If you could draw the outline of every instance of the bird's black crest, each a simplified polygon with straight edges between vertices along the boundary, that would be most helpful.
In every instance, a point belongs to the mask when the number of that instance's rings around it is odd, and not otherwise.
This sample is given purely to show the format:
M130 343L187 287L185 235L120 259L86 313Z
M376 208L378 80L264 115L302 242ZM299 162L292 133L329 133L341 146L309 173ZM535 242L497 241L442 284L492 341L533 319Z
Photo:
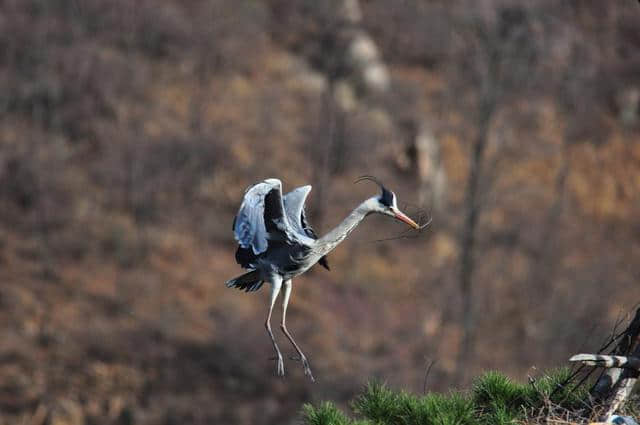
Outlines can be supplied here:
M383 187L382 188L382 194L380 198L381 205L382 204L386 206L390 208L393 204L393 193L387 189Z
M365 175L358 178L355 183L365 180L369 180L375 182L381 188L382 194L380 198L380 202L387 207L391 207L393 204L393 200L394 196L393 192L392 192L385 188L383 184L379 180L374 177Z

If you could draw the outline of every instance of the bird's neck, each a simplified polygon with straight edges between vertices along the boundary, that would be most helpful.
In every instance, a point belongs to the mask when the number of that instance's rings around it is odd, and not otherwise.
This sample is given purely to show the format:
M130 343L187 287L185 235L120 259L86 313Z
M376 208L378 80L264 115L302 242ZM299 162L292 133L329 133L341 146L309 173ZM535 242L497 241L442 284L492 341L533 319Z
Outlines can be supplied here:
M338 225L324 236L317 240L317 245L322 255L325 255L334 248L347 237L350 233L366 216L371 211L367 207L367 200L357 207Z

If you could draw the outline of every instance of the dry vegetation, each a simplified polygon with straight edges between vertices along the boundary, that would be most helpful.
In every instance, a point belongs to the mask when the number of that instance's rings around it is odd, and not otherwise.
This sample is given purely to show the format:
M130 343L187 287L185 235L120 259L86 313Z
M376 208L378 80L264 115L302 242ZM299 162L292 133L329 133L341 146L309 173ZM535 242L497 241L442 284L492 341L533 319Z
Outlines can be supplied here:
M598 0L529 2L495 0L480 2L408 0L403 2L363 1L364 25L380 48L392 74L392 93L363 100L365 107L339 117L340 132L327 130L332 109L325 87L344 72L332 53L341 47L335 29L337 1L120 0L8 0L0 3L0 378L0 423L101 424L294 424L303 403L329 399L346 404L372 376L384 379L394 387L421 392L425 359L438 359L430 375L430 388L443 390L491 367L521 379L532 365L542 368L562 363L580 348L599 343L620 314L640 300L640 126L638 110L640 63L640 6L634 1L602 2ZM317 269L297 281L288 318L290 327L307 351L319 383L307 384L298 365L289 361L286 381L273 378L270 346L262 325L266 292L248 295L224 288L223 281L237 274L231 220L246 186L263 177L279 176L288 188L314 183L310 201L321 234L373 189L351 184L357 175L374 174L396 191L401 201L418 202L416 170L403 166L404 142L380 122L378 108L428 119L434 126L448 180L447 204L434 214L431 228L416 238L377 243L372 240L396 235L404 229L381 218L370 218L331 256L332 272ZM466 331L461 323L460 266L469 207L468 178L475 157L485 166L478 179L470 296L474 327L466 378L456 373L456 360ZM479 158L473 154L481 139L485 149Z

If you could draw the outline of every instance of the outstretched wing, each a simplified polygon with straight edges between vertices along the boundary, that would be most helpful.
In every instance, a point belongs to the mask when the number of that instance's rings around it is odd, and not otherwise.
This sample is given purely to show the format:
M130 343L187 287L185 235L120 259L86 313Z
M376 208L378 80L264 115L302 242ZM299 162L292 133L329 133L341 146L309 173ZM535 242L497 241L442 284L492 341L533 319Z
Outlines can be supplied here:
M244 198L234 222L233 228L235 237L242 249L252 251L247 253L257 255L267 251L269 240L294 241L295 239L284 209L280 179L268 179L249 188L246 192Z
M309 225L306 217L304 204L311 189L311 185L305 185L297 188L284 195L283 199L285 211L290 224L297 232L305 235L315 240L318 238L313 228ZM330 270L326 256L323 256L318 262L328 270Z
M304 205L307 197L311 189L311 185L305 185L297 188L289 192L283 197L284 209L290 224L299 234L310 236L305 230L303 225L301 217L304 213Z

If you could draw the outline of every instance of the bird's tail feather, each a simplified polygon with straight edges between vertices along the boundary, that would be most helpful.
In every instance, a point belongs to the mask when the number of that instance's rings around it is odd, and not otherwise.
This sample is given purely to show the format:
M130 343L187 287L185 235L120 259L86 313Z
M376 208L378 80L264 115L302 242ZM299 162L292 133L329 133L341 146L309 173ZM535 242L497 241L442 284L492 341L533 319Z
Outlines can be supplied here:
M226 281L226 286L232 288L237 288L246 292L257 291L263 285L263 281L260 277L259 271L255 270L249 272L230 280Z

